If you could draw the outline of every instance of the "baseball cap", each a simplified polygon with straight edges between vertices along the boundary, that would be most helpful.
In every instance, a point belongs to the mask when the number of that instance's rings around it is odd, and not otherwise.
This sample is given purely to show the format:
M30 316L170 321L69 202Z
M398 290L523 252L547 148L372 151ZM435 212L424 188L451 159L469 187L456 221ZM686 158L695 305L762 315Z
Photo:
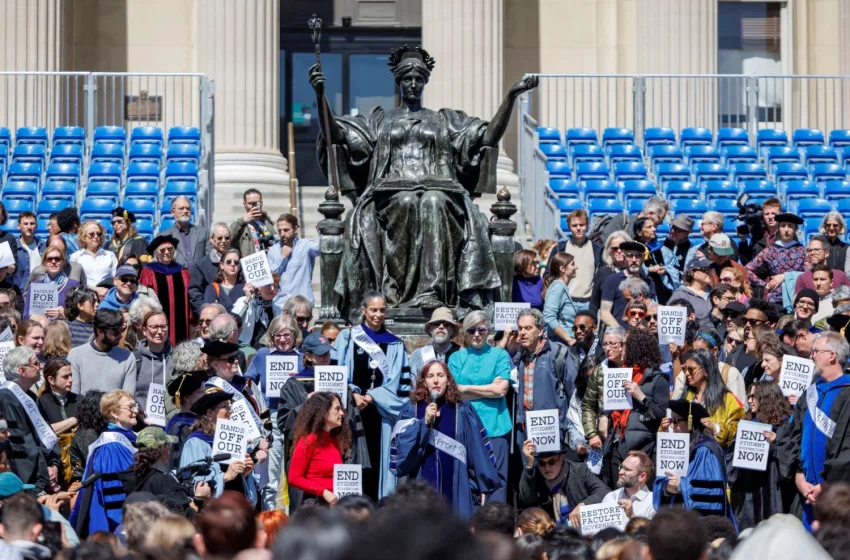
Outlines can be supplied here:
M176 437L168 435L162 428L154 426L149 426L140 431L137 435L135 446L140 449L148 449L161 447L164 445L177 443L178 439Z
M719 233L712 236L709 241L709 245L713 252L720 256L732 256L735 252L728 234Z
M691 261L687 267L688 271L696 269L700 269L705 270L709 269L712 263L708 259L702 258L696 258Z
M307 336L302 343L302 351L311 353L317 355L324 355L331 351L332 347L327 338L320 333L316 333L314 332Z
M133 267L129 265L124 265L119 267L118 267L114 276L117 278L123 276L130 276L138 279L138 271Z
M34 489L36 485L28 484L24 484L18 476L11 472L0 473L0 499L8 498L21 492L22 491Z

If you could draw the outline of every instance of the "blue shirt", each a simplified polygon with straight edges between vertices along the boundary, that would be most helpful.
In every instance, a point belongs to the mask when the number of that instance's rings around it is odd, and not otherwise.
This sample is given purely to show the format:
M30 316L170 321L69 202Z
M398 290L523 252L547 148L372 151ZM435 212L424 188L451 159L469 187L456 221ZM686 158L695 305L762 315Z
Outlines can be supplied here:
M264 347L259 349L247 369L244 375L260 387L262 394L266 397L270 411L275 414L280 400L276 397L269 397L266 393L266 359L269 355L278 356L298 356L298 363L297 372L303 368L300 354L295 350L287 352L281 352L268 347Z
M448 362L449 369L459 385L484 385L492 383L497 376L510 382L511 362L509 354L504 349L488 346L482 349L464 348L452 354ZM477 399L469 401L479 417L489 436L494 437L503 436L511 431L511 419L505 397L493 398Z
M293 296L300 295L308 299L313 304L314 300L312 284L313 271L315 260L319 253L319 246L317 240L304 240L297 238L293 239L292 251L288 258L283 258L280 253L282 247L281 243L274 244L267 253L268 260L272 271L280 275L279 292L274 301L280 305Z

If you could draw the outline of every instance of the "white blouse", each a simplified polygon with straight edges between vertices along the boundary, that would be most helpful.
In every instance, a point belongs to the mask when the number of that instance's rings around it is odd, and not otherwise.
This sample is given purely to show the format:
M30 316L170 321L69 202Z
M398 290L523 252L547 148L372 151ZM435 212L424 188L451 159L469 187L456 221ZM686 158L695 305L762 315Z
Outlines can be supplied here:
M73 253L70 257L70 262L79 264L85 273L87 285L94 286L107 279L114 277L118 264L116 255L112 252L101 248L95 254L86 249L81 249Z

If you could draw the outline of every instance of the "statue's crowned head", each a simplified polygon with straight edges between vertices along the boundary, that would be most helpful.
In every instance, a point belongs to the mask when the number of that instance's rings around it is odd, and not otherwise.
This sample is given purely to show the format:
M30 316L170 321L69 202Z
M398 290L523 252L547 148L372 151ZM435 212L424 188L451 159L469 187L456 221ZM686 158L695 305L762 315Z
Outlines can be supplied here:
M435 59L419 46L412 48L405 45L393 51L390 56L388 62L393 74L396 83L399 83L402 77L411 70L415 70L421 73L426 82L427 82L435 65Z

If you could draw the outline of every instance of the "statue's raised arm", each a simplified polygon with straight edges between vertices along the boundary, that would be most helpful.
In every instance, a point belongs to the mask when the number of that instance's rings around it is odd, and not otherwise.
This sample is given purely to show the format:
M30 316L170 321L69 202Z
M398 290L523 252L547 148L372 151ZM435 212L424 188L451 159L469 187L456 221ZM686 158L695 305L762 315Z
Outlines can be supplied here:
M514 104L517 98L523 93L537 87L540 79L535 75L531 75L524 78L512 86L496 113L493 117L488 126L484 137L483 144L489 147L497 147L507 128L513 109Z
M320 135L324 129L330 130L331 137L330 142L334 144L340 144L343 140L343 132L336 122L332 109L328 103L325 93L325 83L326 79L318 62L310 67L309 72L309 81L316 95L318 110L319 126ZM325 118L327 118L327 128L325 128Z

